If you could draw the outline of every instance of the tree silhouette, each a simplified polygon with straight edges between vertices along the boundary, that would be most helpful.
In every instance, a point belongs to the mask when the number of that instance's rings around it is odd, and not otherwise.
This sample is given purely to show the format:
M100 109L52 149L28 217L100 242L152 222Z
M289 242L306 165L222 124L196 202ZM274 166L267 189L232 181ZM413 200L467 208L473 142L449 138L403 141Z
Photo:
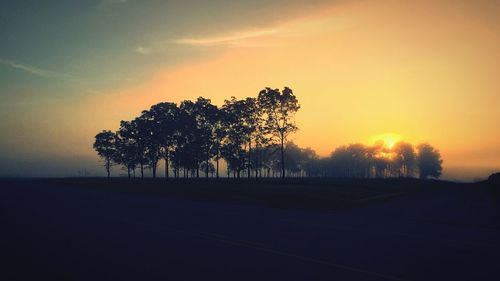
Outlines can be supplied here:
M175 164L177 168L183 168L183 173L184 177L189 177L190 173L196 172L196 176L199 177L199 172L200 156L202 148L200 139L199 138L200 133L196 123L194 102L186 100L186 101L181 102L180 106L179 123L179 134L177 134L176 139L177 147L173 155Z
M255 143L257 143L258 139L257 133L260 122L260 117L258 108L257 103L255 98L247 98L244 100L240 101L241 105L239 114L241 123L244 130L247 135L248 146L247 161L247 177L250 178L251 174L252 162L251 164L252 156L252 140L255 140Z
M150 163L150 159L148 159L148 147L150 139L149 131L148 129L147 122L144 118L138 117L130 122L130 127L129 127L137 145L137 163L140 169L141 179L145 178L144 177L144 167Z
M136 131L131 122L125 121L120 121L120 128L116 134L117 138L116 145L118 157L116 162L122 165L127 169L128 178L131 179L131 171L134 171L135 175L135 170L142 158L142 154L140 156L138 139L136 137Z
M300 108L298 101L291 89L285 87L281 93L278 89L267 88L259 92L258 97L258 104L262 111L264 123L264 129L266 133L269 133L272 138L277 138L280 145L281 157L281 178L285 179L285 165L284 148L287 137L298 129L294 121L294 115Z
M235 177L240 178L240 174L247 164L247 154L245 148L249 141L249 129L247 125L240 117L240 113L248 109L245 100L237 100L234 96L229 100L225 100L224 104L222 108L225 117L224 121L224 125L226 129L226 137L223 144L221 152L228 165L228 169L232 170Z
M395 157L394 161L398 171L398 176L402 176L409 177L413 175L416 164L416 157L415 152L413 147L410 143L404 142L397 142L392 149L394 153Z
M129 179L139 166L142 180L145 166L152 170L152 178L156 178L158 163L162 158L165 162L165 177L169 179L169 171L172 170L175 178L184 177L200 177L200 168L207 178L211 176L219 179L219 162L222 158L226 162L228 178L231 172L234 178L240 178L242 172L250 178L253 170L255 177L279 177L284 178L287 174L292 177L346 177L363 178L412 177L418 172L421 179L430 177L439 178L442 171L442 159L438 151L428 144L418 145L416 154L412 144L400 141L391 148L380 141L371 146L360 144L352 144L336 148L329 157L320 158L311 148L302 148L292 142L287 141L288 136L298 129L294 121L295 113L301 108L291 89L285 87L281 92L277 89L266 88L258 93L258 98L237 99L233 96L219 108L206 98L200 97L195 101L185 100L179 104L164 102L153 105L131 121L121 121L118 132L103 131L95 136L94 148L105 163L106 172L109 179L111 166L120 163L126 170Z
M93 145L94 148L97 152L100 157L104 160L105 164L104 164L106 171L108 180L110 177L110 170L113 163L117 155L116 142L116 135L112 131L106 130L101 131L103 132L98 133L95 137L95 141Z
M210 161L217 149L216 148L217 135L216 134L217 127L216 125L218 116L218 109L216 105L211 104L211 100L199 97L194 104L193 111L193 115L196 121L197 127L197 139L199 142L199 147L201 150L200 155L203 154L203 169L205 173L206 178L209 178Z
M226 114L225 110L221 109L217 109L213 114L212 122L212 130L214 141L212 147L212 154L215 159L216 163L215 171L217 180L219 177L219 162L222 157L222 152L223 142L227 135L227 131L225 126Z
M385 146L383 141L377 141L375 144L366 148L367 156L369 160L370 164L370 171L369 176L377 178L381 178L385 177L390 165L390 160L384 155L388 155L389 149Z
M163 102L152 106L149 111L150 118L155 124L155 131L156 141L158 144L160 149L159 154L164 160L165 166L165 178L169 179L169 165L171 154L176 146L177 134L179 134L179 109L175 103Z
M332 153L331 158L331 163L335 176L345 177L349 177L362 178L369 177L370 173L370 164L369 151L365 145L359 144L351 144L351 145L339 147Z
M302 148L292 142L287 142L285 149L285 158L286 170L288 174L294 177L298 177L309 176L312 167L319 158L315 152L310 148ZM311 173L314 174L314 172Z
M161 150L163 142L163 138L161 130L161 124L158 119L158 114L153 110L144 110L137 120L140 124L139 128L139 132L142 138L143 143L145 146L145 157L147 161L148 167L152 170L152 174L153 178L156 178L156 175L158 163L162 155Z
M418 150L417 159L417 163L419 170L419 174L421 179L425 179L429 177L438 178L441 176L442 170L442 160L439 151L427 143L424 143L417 146L417 152Z

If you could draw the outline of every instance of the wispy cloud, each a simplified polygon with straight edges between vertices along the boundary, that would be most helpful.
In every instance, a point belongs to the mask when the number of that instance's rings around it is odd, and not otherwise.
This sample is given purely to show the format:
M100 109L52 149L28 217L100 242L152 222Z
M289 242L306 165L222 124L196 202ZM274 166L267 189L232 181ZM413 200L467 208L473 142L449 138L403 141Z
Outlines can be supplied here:
M136 54L137 53L145 55L149 54L151 51L151 49L147 47L139 46L137 47L133 50Z
M18 63L13 61L7 60L0 58L0 64L8 67L20 70L33 75L41 77L51 79L55 79L64 82L68 82L75 85L82 87L83 91L90 94L98 93L98 91L89 88L94 87L87 80L83 80L78 77L68 74L54 71L40 68L33 66Z
M57 72L28 65L17 63L9 60L5 60L0 58L0 64L13 68L21 70L37 76L49 78L75 79L72 76L64 73Z
M353 23L338 15L333 15L334 9L328 9L317 14L305 17L294 19L258 29L248 29L225 34L210 35L201 37L194 37L180 38L170 41L176 44L204 47L221 46L250 47L263 47L276 46L286 44L288 39L316 35L342 29L348 28Z
M173 40L174 43L179 44L197 46L218 46L222 45L243 46L260 46L255 41L259 39L263 39L265 37L277 34L281 31L277 28L272 28L270 29L266 29L245 31L231 34L227 35L223 35L200 38L182 38Z

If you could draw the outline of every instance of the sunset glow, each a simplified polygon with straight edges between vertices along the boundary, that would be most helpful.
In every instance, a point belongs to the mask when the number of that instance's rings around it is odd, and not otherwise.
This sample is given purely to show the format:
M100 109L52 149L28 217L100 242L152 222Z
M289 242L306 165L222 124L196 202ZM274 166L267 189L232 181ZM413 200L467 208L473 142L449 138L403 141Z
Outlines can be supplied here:
M371 142L373 144L378 143L376 142L382 141L385 147L389 148L387 149L392 149L396 143L402 140L402 138L400 135L393 133L384 133L386 134L382 134L372 137Z
M439 280L500 280L500 25L500 0L50 0L2 1L0 14L0 196L2 280Z
M97 6L65 7L58 13L40 6L40 18L25 18L33 26L43 26L38 33L29 28L12 32L24 7L13 7L1 28L3 34L13 34L0 47L0 91L2 96L1 143L3 157L16 160L5 167L6 174L46 171L67 175L85 169L100 173L90 144L95 132L105 128L116 131L120 120L128 120L153 104L164 101L178 102L203 96L220 106L230 95L239 98L254 96L265 87L292 88L302 106L296 117L299 130L291 139L300 146L313 148L320 156L327 156L338 146L353 143L370 144L382 139L389 149L401 140L414 144L429 142L439 149L444 158L444 177L464 176L459 170L469 165L475 172L466 178L485 176L500 165L500 132L498 128L500 96L498 52L500 48L499 5L493 1L397 1L314 1L310 2L261 1L222 5L208 9L208 4L183 4L160 1L147 7L137 1L105 1ZM271 11L280 11L278 17Z

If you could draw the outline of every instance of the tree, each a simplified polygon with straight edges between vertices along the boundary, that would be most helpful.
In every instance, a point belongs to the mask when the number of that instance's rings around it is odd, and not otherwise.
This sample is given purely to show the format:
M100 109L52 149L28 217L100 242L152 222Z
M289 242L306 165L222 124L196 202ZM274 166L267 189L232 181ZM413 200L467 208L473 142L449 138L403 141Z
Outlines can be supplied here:
M372 175L376 178L384 178L390 166L390 160L388 157L390 149L386 147L383 141L377 141L375 144L367 148L368 155L370 163L370 175Z
M415 152L413 147L410 143L404 142L397 142L392 149L394 154L394 158L393 160L398 170L398 175L401 176L409 177L413 175L416 164L416 157Z
M194 117L196 121L197 127L197 137L200 143L199 144L200 148L203 153L203 160L199 161L205 163L203 165L207 179L209 175L210 161L214 155L217 138L217 126L218 110L217 106L211 104L211 100L199 97L194 104Z
M179 133L179 117L180 111L175 103L163 102L152 106L149 111L150 116L155 125L156 134L155 135L157 139L155 140L158 144L160 149L159 153L165 162L165 178L169 179L169 163L171 155L176 146L176 137Z
M199 177L199 171L201 144L199 137L198 139L199 133L195 117L194 106L194 102L185 100L187 101L182 101L179 107L180 111L179 112L178 126L179 126L178 134L176 134L176 148L172 155L174 163L177 169L183 168L185 177L189 177L189 172L195 170L198 177Z
M287 142L285 149L285 157L286 171L291 175L295 176L295 177L304 175L304 173L308 175L311 170L314 174L311 164L318 160L319 158L315 152L310 148L302 148L292 142Z
M139 125L138 129L145 147L145 155L149 168L151 168L153 178L156 178L156 175L158 163L162 156L161 149L162 149L163 139L161 124L159 120L162 113L154 110L158 108L153 106L153 107L149 110L144 110L140 116L136 119Z
M137 118L131 121L120 121L120 127L117 133L117 146L120 160L119 163L126 167L130 178L130 174L131 170L134 171L134 178L135 176L135 170L139 165L142 179L144 176L144 165L149 164L148 155L148 148L147 144L149 141L150 136L147 135L147 131L144 124L144 120L140 118Z
M313 149L309 147L305 147L307 148L301 148L301 156L299 164L300 164L301 171L303 171L304 172L306 176L312 176L308 173L310 172L310 167L319 160L319 157Z
M196 177L199 178L199 172L201 163L205 161L207 169L209 167L208 163L212 157L211 153L213 150L211 149L214 138L214 132L211 119L216 118L217 107L211 104L211 100L199 97L196 102L186 100L181 103L180 108L183 114L185 125L183 132L186 138L185 139L184 154L190 156L190 163L185 163L190 165L196 172ZM206 171L208 177L208 171Z
M108 180L110 177L110 170L114 160L117 154L116 143L116 134L108 130L104 130L95 136L95 141L93 145L94 148L97 152L100 157L104 160L105 164L104 164L106 171Z
M135 145L134 149L135 155L134 159L135 163L139 166L142 180L144 177L144 166L149 164L148 154L148 145L150 138L148 134L147 124L145 118L138 117L133 120L129 122L122 121L122 125L126 127L120 128L126 132L128 138L132 139Z
M365 146L361 144L351 144L351 145L339 147L332 153L331 158L331 163L332 171L334 176L346 177L365 178L369 176L370 170L370 157L369 149Z
M228 169L231 169L236 177L240 178L240 172L247 166L247 154L245 148L249 141L249 130L246 123L242 119L240 113L246 110L247 106L244 100L237 100L234 96L229 100L225 100L222 110L224 111L224 118L223 123L226 129L226 136L222 147L221 152L228 165Z
M419 171L420 177L421 179L425 179L429 177L438 178L441 176L442 170L442 160L439 151L427 143L424 143L417 146L417 152L418 150L417 159L417 163Z
M248 145L247 168L247 175L249 179L251 176L251 169L252 165L251 161L252 151L252 139L255 139L255 146L257 147L259 140L256 134L258 130L260 123L260 118L259 109L255 98L247 98L241 101L241 105L239 114L242 125L247 135Z
M217 180L219 177L219 162L222 157L222 152L223 142L227 135L227 131L225 125L225 111L221 109L217 109L214 116L213 120L212 128L213 126L213 132L214 140L212 148L212 155L214 156L216 163L215 171Z
M257 101L260 108L262 110L264 123L265 132L270 134L271 138L277 138L280 145L281 157L281 178L285 179L285 166L284 147L288 136L292 133L298 130L298 128L295 124L294 119L294 115L300 108L298 101L291 89L286 86L282 92L276 89L267 88L259 92Z
M276 163L279 164L276 160L277 160L276 155L279 148L276 144L266 144L261 137L257 134L256 142L256 146L253 150L252 155L253 155L250 162L253 167L255 167L256 177L262 177L262 170L264 170L267 177L271 177L270 176L271 169L274 173L276 167Z
M120 121L120 129L116 133L116 140L117 154L116 158L118 163L124 166L127 170L128 178L131 179L131 171L134 170L135 172L136 165L139 163L138 146L137 140L135 139L133 130L130 122L126 121Z

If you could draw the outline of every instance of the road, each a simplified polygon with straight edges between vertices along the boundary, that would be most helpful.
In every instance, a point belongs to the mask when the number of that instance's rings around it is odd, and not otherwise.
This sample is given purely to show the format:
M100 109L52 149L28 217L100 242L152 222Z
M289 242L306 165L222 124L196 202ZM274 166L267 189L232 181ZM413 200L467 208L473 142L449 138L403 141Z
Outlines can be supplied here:
M1 258L0 269L0 280L38 280L50 278L54 280L500 280L500 206L487 194L472 188L448 188L408 195L350 210L327 212L281 209L211 200L192 200L124 192L109 192L57 186L28 181L24 184L4 184L0 189L0 218L2 227L0 235Z

